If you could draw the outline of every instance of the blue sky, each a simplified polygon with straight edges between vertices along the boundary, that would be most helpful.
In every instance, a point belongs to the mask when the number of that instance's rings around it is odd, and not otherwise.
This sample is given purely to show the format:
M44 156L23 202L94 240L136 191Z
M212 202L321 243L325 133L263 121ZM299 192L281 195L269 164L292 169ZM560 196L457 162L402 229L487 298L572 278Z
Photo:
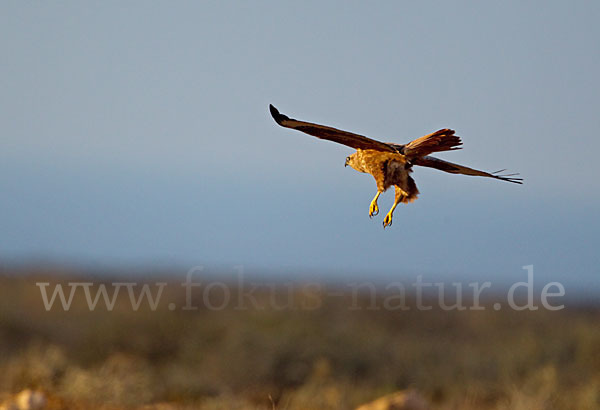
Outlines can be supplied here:
M210 2L110 2L5 3L0 8L0 42L4 62L0 66L0 258L6 261L48 260L92 264L167 264L247 267L282 272L307 271L405 274L419 272L457 277L471 275L493 278L522 274L522 265L534 264L538 273L582 286L599 284L600 195L598 180L600 65L600 7L597 2L383 2L373 5L362 2L240 3ZM421 192L418 202L397 208L392 229L382 230L383 215L394 197L389 191L380 201L381 216L371 221L366 214L376 187L371 177L342 166L351 149L278 127L268 115L269 102L290 116L334 126L388 141L405 142L442 127L454 128L463 140L465 149L439 157L481 169L519 171L526 180L523 186L417 168L413 175Z

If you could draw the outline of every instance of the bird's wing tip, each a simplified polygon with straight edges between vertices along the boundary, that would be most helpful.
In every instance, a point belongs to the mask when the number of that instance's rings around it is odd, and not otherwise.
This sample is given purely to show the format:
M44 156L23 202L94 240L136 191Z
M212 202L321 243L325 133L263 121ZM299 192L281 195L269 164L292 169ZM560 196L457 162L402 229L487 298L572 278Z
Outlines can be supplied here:
M271 104L269 106L270 112L273 118L279 125L284 126L283 122L290 119L289 117L285 115L280 113L278 109L276 108Z
M272 104L269 104L269 109L272 116L275 121L279 124L281 124L281 121L287 118L279 112Z
M523 184L523 178L516 177L514 176L519 175L518 172L517 174L497 175L496 178L506 181L518 184Z

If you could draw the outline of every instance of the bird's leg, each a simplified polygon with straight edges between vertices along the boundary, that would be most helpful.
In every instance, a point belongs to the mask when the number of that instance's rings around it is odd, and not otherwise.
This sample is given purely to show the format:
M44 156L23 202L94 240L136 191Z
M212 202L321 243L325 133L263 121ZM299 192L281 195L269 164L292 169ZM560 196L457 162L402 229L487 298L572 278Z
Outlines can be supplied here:
M375 196L370 205L369 210L369 217L371 218L379 213L379 209L377 203L378 197L380 196L381 192L379 189Z
M395 200L390 210L386 216L385 217L383 224L384 229L388 226L392 226L392 221L393 213L397 205L404 199L406 195L404 191L398 188L396 188L395 193Z
M383 224L384 229L387 227L392 225L392 219L393 213L397 205L396 201L388 213L385 217Z

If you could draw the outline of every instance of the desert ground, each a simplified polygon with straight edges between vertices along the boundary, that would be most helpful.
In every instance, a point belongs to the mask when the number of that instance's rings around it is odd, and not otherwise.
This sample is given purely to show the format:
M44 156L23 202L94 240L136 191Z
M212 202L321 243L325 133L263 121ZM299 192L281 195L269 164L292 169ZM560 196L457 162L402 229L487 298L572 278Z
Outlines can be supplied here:
M415 295L407 293L404 298L365 286L356 291L334 284L272 282L243 289L236 282L205 281L205 285L186 287L169 275L139 275L135 278L35 268L3 271L0 284L0 401L8 409L20 392L29 391L43 395L42 409L152 409L353 409L391 394L413 395L419 404L399 408L476 409L600 409L600 305L569 300L561 310L494 310L494 296L481 300L484 309L444 310L431 301L431 310L417 309ZM65 302L69 302L71 284L77 284L66 310L57 294L50 309L47 305L58 284L65 290ZM138 297L144 283L155 297L161 287L161 300L154 305ZM103 286L112 297L117 282L121 288L114 301L97 292ZM47 301L41 296L45 288Z

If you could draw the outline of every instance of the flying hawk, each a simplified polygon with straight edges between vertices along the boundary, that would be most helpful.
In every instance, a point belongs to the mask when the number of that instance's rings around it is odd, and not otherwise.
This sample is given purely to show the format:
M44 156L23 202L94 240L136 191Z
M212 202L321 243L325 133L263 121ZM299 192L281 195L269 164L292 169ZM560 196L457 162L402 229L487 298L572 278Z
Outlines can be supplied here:
M322 125L296 120L280 113L274 106L270 104L270 112L276 122L281 126L298 130L321 139L333 141L357 149L355 153L346 158L345 166L350 166L360 172L371 174L375 179L377 186L377 192L369 207L369 218L379 213L377 201L381 193L387 190L391 186L395 186L395 201L383 222L384 228L391 225L394 210L399 203L409 203L417 199L419 192L415 183L410 175L413 165L424 166L455 174L459 174L488 177L515 183L522 184L522 178L516 178L517 174L500 174L503 170L490 173L473 169L436 158L428 155L435 152L456 150L461 148L462 142L452 129L442 129L414 140L406 144L385 143L364 136Z

